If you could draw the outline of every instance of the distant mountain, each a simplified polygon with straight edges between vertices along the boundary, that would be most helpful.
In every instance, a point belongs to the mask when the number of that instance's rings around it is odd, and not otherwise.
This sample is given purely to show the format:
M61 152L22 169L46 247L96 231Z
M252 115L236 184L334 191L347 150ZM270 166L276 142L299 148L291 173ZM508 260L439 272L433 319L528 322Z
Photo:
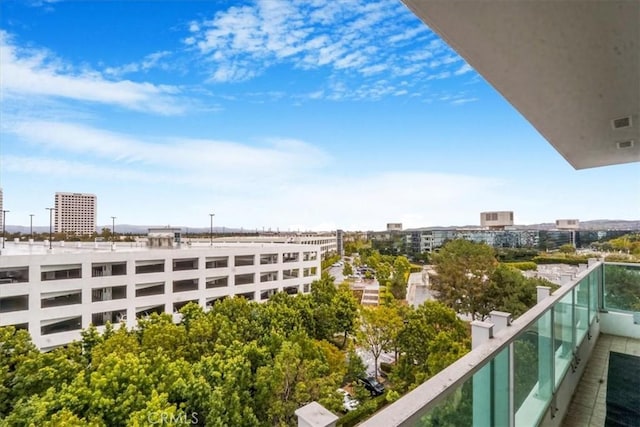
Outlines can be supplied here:
M597 220L580 221L580 230L591 230L595 229L602 230L636 230L640 231L640 220L618 220L601 219ZM210 227L192 227L168 225L143 225L115 224L116 233L143 235L147 233L149 228L168 227L181 229L183 233L196 234L205 234L210 232ZM454 225L450 226L442 226L411 228L403 231L409 231L432 230L457 228L462 229L479 229L479 225L469 225L457 226ZM555 223L539 223L541 224L519 225L515 225L515 229L530 229L547 230L555 228ZM255 232L255 228L232 228L216 226L213 233ZM29 226L6 225L6 232L11 233L19 232L23 234L29 234ZM36 233L46 233L50 230L48 226L34 226L32 230ZM111 224L96 227L99 234L103 228L111 228Z
M602 219L596 220L580 221L580 230L636 230L640 231L640 220L615 220ZM462 226L444 226L424 227L407 229L403 231L435 230L452 229L480 229L480 225L464 225ZM535 230L550 230L556 228L555 222L553 223L545 223L525 225L514 225L514 229Z
M580 230L590 230L594 229L603 230L609 230L613 229L624 230L640 230L640 220L616 220L601 219L597 220L580 221ZM517 228L532 229L555 229L555 223L543 223L539 224L535 224L522 226L516 226Z

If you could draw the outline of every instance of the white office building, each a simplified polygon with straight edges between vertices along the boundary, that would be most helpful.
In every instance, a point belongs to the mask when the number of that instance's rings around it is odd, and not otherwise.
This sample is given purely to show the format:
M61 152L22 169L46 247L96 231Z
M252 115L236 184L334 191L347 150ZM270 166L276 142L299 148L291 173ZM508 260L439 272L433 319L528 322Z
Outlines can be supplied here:
M514 215L513 211L494 211L490 212L481 212L480 219L481 227L493 229L503 229L506 227L514 225Z
M338 239L337 234L331 233L280 233L272 235L267 234L254 236L234 236L215 238L213 242L242 243L293 244L312 245L316 245L320 246L320 251L321 255L338 252ZM201 238L199 239L189 239L194 242L205 242L208 240Z
M265 301L277 292L297 293L310 291L311 282L320 278L320 247L316 245L229 243L179 245L171 236L162 244L163 236L154 235L156 245L152 247L138 243L122 244L117 249L108 244L87 243L70 245L59 242L49 252L47 243L43 245L10 242L0 259L0 326L13 325L28 329L34 342L39 348L46 350L80 339L80 331L92 323L100 329L108 322L125 322L128 327L135 327L137 318L156 312L176 313L182 306L192 301L205 308L224 297L239 296L254 301Z
M68 193L56 192L55 197L54 228L56 233L69 233L83 235L95 233L96 231L97 199L94 194L78 193Z

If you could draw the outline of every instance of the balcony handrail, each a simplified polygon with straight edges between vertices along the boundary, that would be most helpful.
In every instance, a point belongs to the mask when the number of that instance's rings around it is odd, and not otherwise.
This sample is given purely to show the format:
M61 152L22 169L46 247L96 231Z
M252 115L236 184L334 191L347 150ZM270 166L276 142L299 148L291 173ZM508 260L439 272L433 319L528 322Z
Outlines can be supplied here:
M387 427L418 424L419 419L450 395L444 391L452 392L468 380L503 350L517 339L519 335L533 325L559 301L572 290L593 271L603 265L603 261L598 261L585 270L581 271L573 282L563 285L550 296L537 304L512 322L510 326L495 334L493 338L468 353L399 399L375 414L358 426L363 427Z

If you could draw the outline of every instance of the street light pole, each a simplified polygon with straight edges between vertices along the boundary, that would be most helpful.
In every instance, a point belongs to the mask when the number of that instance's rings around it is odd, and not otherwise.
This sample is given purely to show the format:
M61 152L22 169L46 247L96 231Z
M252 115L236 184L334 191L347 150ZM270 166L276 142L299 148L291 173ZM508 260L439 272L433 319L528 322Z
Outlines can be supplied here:
M3 215L2 224L2 249L6 248L5 247L5 233L6 217L6 213L11 211L7 210L2 210L2 217Z
M49 240L49 248L51 251L52 247L52 214L54 210L55 212L55 208L46 208L46 210L49 210L50 216L50 221Z
M30 216L30 239L33 240L33 216L36 214L29 214Z
M118 217L112 216L111 215L112 223L112 231L111 229L112 235L112 244L115 243L115 219Z
M214 213L210 213L210 246L214 245L213 244L213 219L215 215Z

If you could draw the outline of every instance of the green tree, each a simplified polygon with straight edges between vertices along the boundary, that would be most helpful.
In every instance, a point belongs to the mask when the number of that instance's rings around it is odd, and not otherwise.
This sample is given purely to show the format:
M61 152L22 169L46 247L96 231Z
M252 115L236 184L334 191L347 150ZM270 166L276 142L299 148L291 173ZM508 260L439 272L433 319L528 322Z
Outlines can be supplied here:
M364 377L366 372L366 367L364 363L361 358L353 348L350 348L347 354L346 367L346 371L342 382L349 383L355 382L359 378Z
M353 274L353 270L352 266L349 262L345 262L342 273L343 273L344 276L350 276Z
M13 388L16 381L16 371L25 363L31 360L39 357L39 352L32 342L28 331L10 326L4 326L0 328L0 419L8 415L15 406L15 403L18 399L28 397L21 395Z
M558 250L563 253L568 254L572 254L576 253L576 249L573 244L564 244L560 246Z
M386 306L379 306L377 307L363 307L361 311L361 322L362 324L358 339L361 345L367 349L374 358L375 372L376 378L378 375L378 360L383 351L393 349L402 321L398 313L394 308Z
M354 333L356 329L358 318L358 309L359 305L348 285L343 283L339 287L332 300L332 306L335 311L335 320L336 332L343 333L343 338L342 349L346 344L348 335Z
M436 301L427 301L416 309L411 310L407 313L404 325L398 336L400 355L396 368L392 372L393 383L401 390L411 389L425 381L433 375L469 351L470 345L469 333L465 323L458 318L455 311Z
M436 298L459 313L471 315L472 319L484 319L490 311L491 302L486 296L486 291L490 284L490 279L496 269L497 265L493 249L485 244L480 244L460 239L451 241L444 245L439 253L433 255L433 261L437 274L432 281L431 287L436 293Z

